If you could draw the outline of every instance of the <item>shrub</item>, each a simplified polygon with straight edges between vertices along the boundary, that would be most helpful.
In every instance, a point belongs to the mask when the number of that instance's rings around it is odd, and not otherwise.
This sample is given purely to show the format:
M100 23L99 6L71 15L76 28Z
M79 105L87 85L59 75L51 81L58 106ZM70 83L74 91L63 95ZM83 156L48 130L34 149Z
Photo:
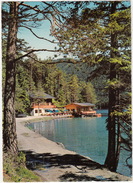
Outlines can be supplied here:
M26 161L26 158L24 153L23 152L19 152L17 156L15 157L11 156L13 155L5 154L4 152L3 159L3 168L4 176L3 174L4 180L4 182L25 182L23 181L28 182L41 182L41 179L30 170L27 169L25 165Z

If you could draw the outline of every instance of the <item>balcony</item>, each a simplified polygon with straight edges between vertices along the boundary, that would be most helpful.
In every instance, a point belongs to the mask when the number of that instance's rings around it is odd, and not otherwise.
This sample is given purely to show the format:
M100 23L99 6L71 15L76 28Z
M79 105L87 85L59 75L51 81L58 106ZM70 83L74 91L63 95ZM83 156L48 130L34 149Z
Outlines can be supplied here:
M48 103L42 103L36 104L38 103L33 103L31 106L31 108L56 108L56 106L50 102Z

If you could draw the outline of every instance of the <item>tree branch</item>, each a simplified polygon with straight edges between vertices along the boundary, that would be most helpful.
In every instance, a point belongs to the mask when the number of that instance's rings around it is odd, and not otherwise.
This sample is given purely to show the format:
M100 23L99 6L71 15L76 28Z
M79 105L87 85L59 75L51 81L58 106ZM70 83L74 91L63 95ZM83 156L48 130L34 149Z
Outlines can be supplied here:
M49 11L45 11L41 10L36 6L34 6L34 7L24 3L19 4L22 5L30 9L28 10L32 10L31 9L35 11L36 12L43 14L46 13L50 13L51 14L53 12Z
M71 59L66 59L68 60L61 58L63 59L61 59L57 61L53 61L49 62L47 61L44 63L43 61L39 61L35 58L30 55L28 56L36 62L42 64L52 64L50 65L54 64L65 63L69 63L76 64L80 63L80 62L70 58Z
M43 51L54 52L59 52L61 50L55 50L41 49L34 49L25 54L15 59L15 61L17 61L21 59L30 55L31 53Z
M20 26L23 27L31 31L32 34L39 39L43 39L43 40L56 44L59 42L52 41L43 37L38 36L35 32L32 32L34 31L30 28L26 26Z

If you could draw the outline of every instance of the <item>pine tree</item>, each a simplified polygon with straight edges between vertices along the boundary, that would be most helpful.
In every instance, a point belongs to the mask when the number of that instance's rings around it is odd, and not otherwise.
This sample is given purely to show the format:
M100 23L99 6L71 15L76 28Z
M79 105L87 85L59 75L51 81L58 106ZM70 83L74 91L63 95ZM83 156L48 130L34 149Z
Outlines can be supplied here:
M76 75L72 75L70 79L69 85L70 99L71 103L78 102L79 98L80 89L79 86L79 81Z
M29 74L29 70L25 69L24 65L22 64L23 62L20 64L22 65L17 64L16 79L16 90L15 103L15 107L16 111L15 109L16 114L21 113L29 113L30 111L29 112L30 106L30 96L29 98L30 90L30 85Z
M11 152L16 154L18 152L17 139L16 131L15 114L14 104L15 100L15 75L16 71L15 66L16 50L17 33L18 25L17 27L18 11L18 2L10 2L10 20L9 24L7 48L6 57L6 75L5 86L4 105L4 127L3 136L4 150L8 152L12 151Z
M95 92L93 85L92 85L89 81L86 85L85 91L86 101L87 102L95 104L97 102Z
M16 57L17 49L16 50L17 36L18 28L21 27L28 29L32 34L38 38L43 39L41 38L35 34L32 28L39 26L41 22L47 19L49 20L48 15L52 15L51 16L56 18L55 3L51 2L50 4L48 3L42 2L42 6L35 6L29 5L24 2L3 2L3 12L2 16L3 28L4 29L8 32L7 44L6 55L6 75L5 82L4 103L4 116L3 135L3 139L4 151L9 152L7 153L17 154L18 152L17 139L16 132L15 111L15 96L16 66L16 62L19 61L25 57L30 55L35 52L40 51L50 51L57 52L57 50L39 49L30 49L25 52L25 53L26 54L22 53ZM44 38L44 40L51 41L45 38ZM55 14L52 14L54 10ZM48 11L51 10L52 8L52 11ZM59 16L59 11L58 14Z
M123 120L120 124L120 116L117 114L121 114L123 110L122 103L122 96L124 96L122 93L130 92L131 88L130 81L130 52L131 48L130 41L131 37L130 28L130 2L95 2L90 6L82 7L87 3L85 2L74 3L75 8L70 10L70 18L67 19L64 29L57 29L55 36L60 42L60 46L64 51L64 53L72 52L74 57L76 57L83 62L88 63L90 66L99 65L99 69L105 71L109 78L108 83L109 104L108 105L109 110L108 119L108 153L106 158L105 165L112 171L116 171L118 163L120 151L121 139L121 123L125 123ZM129 79L124 88L122 74L125 68L125 73L128 78ZM128 109L129 101L124 105L124 108ZM65 41L62 40L65 39Z

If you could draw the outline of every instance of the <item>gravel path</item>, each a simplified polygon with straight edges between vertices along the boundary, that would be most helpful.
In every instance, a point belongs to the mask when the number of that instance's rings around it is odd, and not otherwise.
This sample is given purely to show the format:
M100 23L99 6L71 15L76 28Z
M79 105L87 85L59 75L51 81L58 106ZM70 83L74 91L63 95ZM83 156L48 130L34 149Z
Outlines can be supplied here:
M39 134L34 132L26 127L25 128L25 123L30 120L34 120L38 121L38 118L43 120L44 117L38 117L28 116L30 117L22 118L16 118L16 123L18 142L19 150L24 151L28 154L27 155L29 162L33 162L34 166L34 169L32 165L33 172L34 171L40 176L41 176L43 182L50 182L73 181L131 181L131 178L115 173L109 171L105 168L99 164L86 157L80 155L72 151L70 151L62 147L63 146L47 139ZM29 167L31 167L31 163L29 163ZM32 159L34 161L29 161ZM39 163L41 163L41 167L40 165Z

